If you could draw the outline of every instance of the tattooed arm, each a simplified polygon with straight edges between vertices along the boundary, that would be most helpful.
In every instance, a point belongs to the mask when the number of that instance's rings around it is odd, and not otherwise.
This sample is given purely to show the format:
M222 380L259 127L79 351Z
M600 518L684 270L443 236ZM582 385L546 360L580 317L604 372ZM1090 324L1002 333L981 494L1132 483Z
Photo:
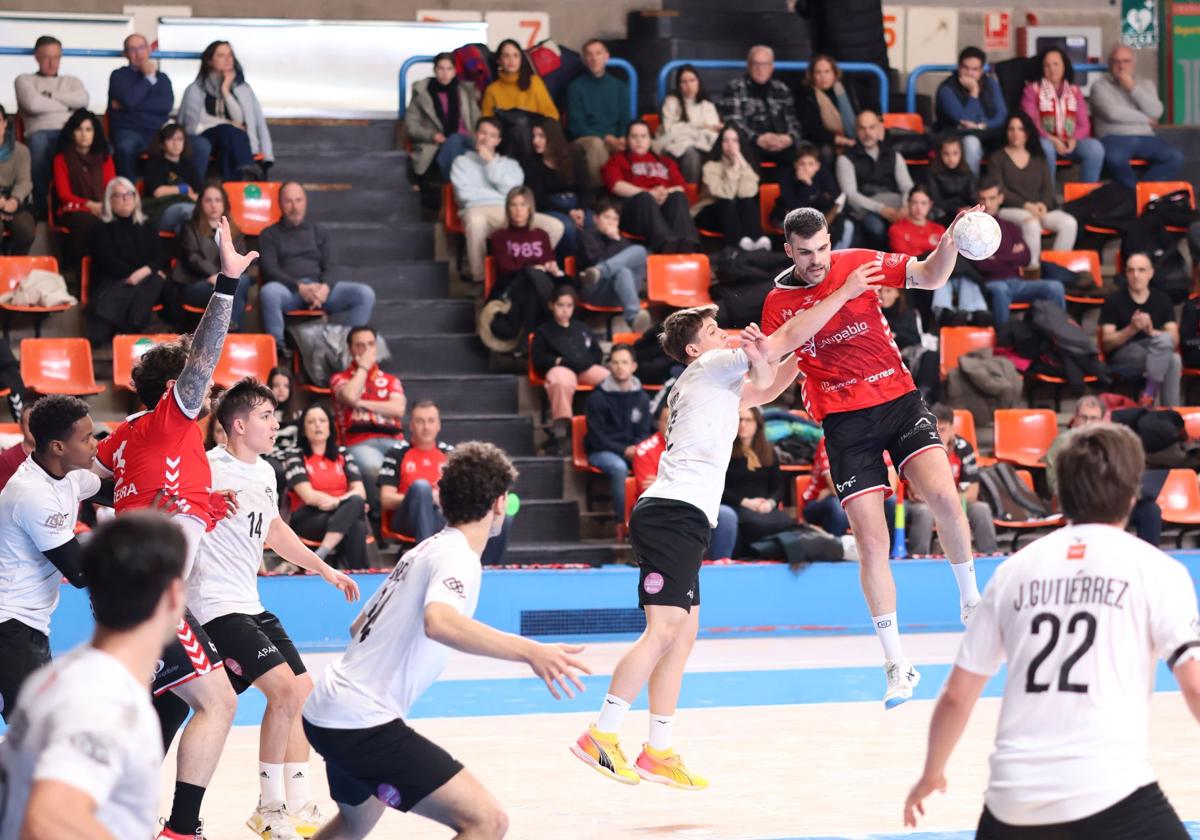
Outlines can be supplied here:
M227 220L223 216L217 236L221 255L222 268L213 293L194 334L188 358L183 371L176 380L174 393L181 409L192 418L198 416L208 395L211 379L217 365L230 324L235 293L240 277L258 256L257 251L242 255L237 253Z

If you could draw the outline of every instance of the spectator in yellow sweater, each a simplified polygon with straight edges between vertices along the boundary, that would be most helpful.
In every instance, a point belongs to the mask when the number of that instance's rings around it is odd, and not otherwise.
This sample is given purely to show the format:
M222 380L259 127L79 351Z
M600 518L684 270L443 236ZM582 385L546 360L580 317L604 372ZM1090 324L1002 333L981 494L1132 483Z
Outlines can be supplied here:
M497 77L485 88L481 105L482 116L493 116L497 109L518 109L539 114L553 120L559 120L559 113L542 79L536 73L528 57L515 40L507 39L501 43L497 52L498 58Z

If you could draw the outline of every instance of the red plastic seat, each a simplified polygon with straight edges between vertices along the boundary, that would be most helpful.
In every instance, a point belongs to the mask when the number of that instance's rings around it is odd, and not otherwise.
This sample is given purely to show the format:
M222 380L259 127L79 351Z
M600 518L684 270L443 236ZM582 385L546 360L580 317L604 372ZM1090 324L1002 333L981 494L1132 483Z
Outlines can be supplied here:
M58 273L57 260L51 256L0 256L0 295L15 291L22 280L34 270L38 269ZM35 335L40 335L41 323L48 314L65 311L71 308L74 304L61 304L53 306L33 306L4 303L0 307L4 312L4 331L7 338L9 323L12 313L31 313L38 316L35 322Z
M277 365L276 345L273 336L262 334L228 334L213 377L214 383L228 388L241 379L247 377L254 377L260 382L267 383L270 370Z
M659 113L647 113L641 115L639 118L649 126L651 137L655 136L658 132L661 123L661 119Z
M454 234L463 235L465 231L455 200L452 183L445 183L442 187L442 219L446 234Z
M223 184L230 203L229 212L232 219L244 235L257 236L268 227L278 222L282 216L279 200L281 182L243 182L231 181Z
M131 372L141 355L152 346L176 340L177 334L162 334L118 335L113 338L112 351L113 382L116 389L132 391Z
M708 257L704 254L653 254L648 257L647 272L647 297L650 302L677 308L684 308L712 304L709 292L711 281L711 271Z
M917 113L908 113L898 112L896 113L886 113L882 115L882 120L885 130L899 129L923 135L925 129L924 121L921 115ZM906 164L911 165L925 166L930 164L930 157L905 159Z
M604 472L589 463L584 443L587 432L587 416L573 416L572 421L572 467L579 472L598 474Z
M974 417L970 411L963 409L954 409L954 431L957 436L961 437L969 443L976 454L977 464L982 467L994 464L996 460L981 453L978 442Z
M1086 196L1104 184L1100 182L1063 182L1064 203L1068 203ZM1104 236L1114 236L1119 235L1119 231L1114 228L1085 224L1084 230Z
M995 347L995 330L990 327L964 327L943 327L939 334L940 373L942 378L946 378L950 370L956 368L960 357L974 350Z
M26 387L40 394L94 395L105 391L105 386L96 383L90 344L86 338L33 338L21 340L20 373Z
M776 202L780 196L781 188L778 183L765 183L760 186L759 194L760 224L764 232L768 234L782 234L782 229L771 222L770 216Z
M1192 528L1200 527L1200 486L1196 472L1189 469L1171 469L1157 498L1157 503L1162 513L1163 523L1180 526L1180 530L1177 539L1177 548L1181 548L1185 533Z
M997 460L1028 467L1045 467L1044 457L1058 434L1057 418L1055 412L1048 409L999 409L994 412L994 453Z
M1093 280L1098 291L1103 287L1100 256L1098 252L1090 250L1082 250L1060 251L1049 250L1042 252L1041 258L1043 262L1049 262L1063 267L1070 271L1077 273L1087 272ZM1104 301L1103 296L1084 296L1067 294L1066 299L1071 302L1089 305L1102 305Z

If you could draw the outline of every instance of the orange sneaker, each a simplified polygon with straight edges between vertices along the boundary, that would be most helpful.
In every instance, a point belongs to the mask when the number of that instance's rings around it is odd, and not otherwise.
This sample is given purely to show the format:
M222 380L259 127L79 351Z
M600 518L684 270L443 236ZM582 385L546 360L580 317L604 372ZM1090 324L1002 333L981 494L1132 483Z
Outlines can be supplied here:
M614 734L600 733L593 723L570 748L571 753L590 766L602 775L624 784L634 785L639 783L639 774L630 768L626 758L619 745L618 736Z
M682 790L702 790L708 787L709 783L707 779L691 772L685 766L681 757L672 749L657 751L645 743L642 751L636 759L634 769L641 778L647 781L667 785Z

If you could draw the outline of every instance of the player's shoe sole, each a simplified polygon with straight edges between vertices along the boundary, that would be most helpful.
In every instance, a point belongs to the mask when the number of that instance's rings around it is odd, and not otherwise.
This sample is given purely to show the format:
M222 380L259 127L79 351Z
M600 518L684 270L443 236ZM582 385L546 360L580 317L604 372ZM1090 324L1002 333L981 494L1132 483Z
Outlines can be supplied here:
M628 785L637 785L640 781L639 775L631 770L620 755L615 762L605 748L592 734L593 726L587 731L570 748L571 753L601 775L612 780ZM596 751L597 755L592 755L585 745L590 745ZM618 772L617 764L621 764L625 773Z

